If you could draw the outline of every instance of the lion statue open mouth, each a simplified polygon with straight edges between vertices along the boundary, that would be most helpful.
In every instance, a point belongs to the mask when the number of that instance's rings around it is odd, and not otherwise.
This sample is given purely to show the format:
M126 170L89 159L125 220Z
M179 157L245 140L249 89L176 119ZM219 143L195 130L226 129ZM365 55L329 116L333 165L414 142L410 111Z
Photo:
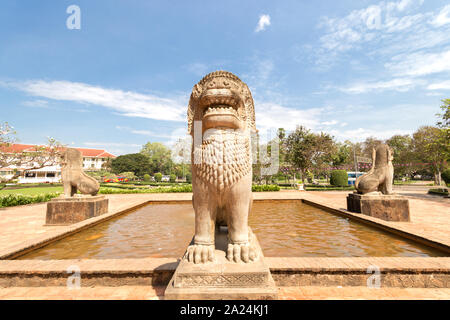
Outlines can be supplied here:
M252 203L252 195L251 191L252 175L251 133L255 131L255 119L253 98L246 84L233 74L225 71L216 71L207 75L194 87L190 98L188 110L188 131L193 136L192 165L193 205L195 213L195 229L194 244L188 247L187 259L195 263L203 263L214 260L215 242L215 229L220 225L228 225L228 249L226 254L228 260L238 262L249 262L257 259L256 250L250 244L250 237L248 225L248 217Z

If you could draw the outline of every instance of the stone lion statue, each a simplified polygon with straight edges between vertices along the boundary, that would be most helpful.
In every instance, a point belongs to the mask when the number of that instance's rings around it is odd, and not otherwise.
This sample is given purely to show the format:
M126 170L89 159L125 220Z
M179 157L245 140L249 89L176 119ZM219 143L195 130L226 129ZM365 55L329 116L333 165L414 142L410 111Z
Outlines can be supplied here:
M383 194L388 195L393 193L393 176L394 172L392 163L393 157L392 151L388 145L384 144L380 144L376 149L374 147L372 154L372 168L365 174L357 178L355 182L355 186L358 193L363 194L380 192Z
M82 165L82 155L80 151L76 149L72 148L67 148L62 155L61 174L65 197L72 197L76 194L78 189L82 194L89 194L94 196L99 192L100 185L95 179L87 175L83 172Z
M195 230L194 243L188 247L187 256L188 261L196 263L203 263L214 260L215 244L215 229L222 225L228 225L228 245L226 256L229 261L248 263L257 259L257 252L250 242L252 235L248 226L248 217L252 203L252 194L251 190L252 178L251 132L255 132L255 125L254 102L250 91L246 84L233 74L225 71L215 71L207 75L193 88L188 107L188 131L193 136L192 159L192 171L193 205L195 213Z

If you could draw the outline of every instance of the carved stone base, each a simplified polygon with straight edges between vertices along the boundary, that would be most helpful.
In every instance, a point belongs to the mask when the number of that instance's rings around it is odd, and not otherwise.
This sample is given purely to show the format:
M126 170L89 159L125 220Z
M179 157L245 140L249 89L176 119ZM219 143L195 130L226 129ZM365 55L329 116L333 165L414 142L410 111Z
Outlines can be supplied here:
M46 225L70 225L84 220L90 218L101 215L108 212L108 200L103 196L80 196L76 197L69 197L67 198L63 197L55 198L47 203Z
M268 267L264 260L264 257L255 235L252 236L252 244L258 250L258 258L255 262L245 263L241 262L239 263L229 262L226 258L225 253L227 246L227 233L222 226L221 230L216 232L216 240L215 261L202 264L196 264L189 262L183 257L166 289L165 294L165 299L172 300L178 300L182 299L189 300L228 300L232 299L241 300L257 299L264 300L277 299L277 289Z
M368 194L364 195L353 193L348 195L347 200L347 210L352 212L361 213L370 216L388 221L395 221L410 222L409 201L403 197L398 195L390 195L376 194L370 195Z

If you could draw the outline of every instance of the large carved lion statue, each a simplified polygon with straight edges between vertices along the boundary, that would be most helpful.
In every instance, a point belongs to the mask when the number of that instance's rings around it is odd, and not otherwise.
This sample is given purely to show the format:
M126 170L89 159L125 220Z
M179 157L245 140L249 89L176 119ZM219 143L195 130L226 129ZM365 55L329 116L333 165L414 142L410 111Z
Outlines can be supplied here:
M68 148L62 153L61 175L64 191L65 197L72 197L76 194L78 189L82 194L88 194L95 195L99 192L100 185L95 179L87 175L83 172L82 165L82 155L80 151L76 149L72 148Z
M207 75L193 88L188 107L188 131L193 136L192 163L193 206L195 213L195 230L194 243L188 247L187 256L188 261L196 263L205 263L209 261L214 261L215 243L215 229L221 225L228 225L228 245L226 256L229 261L240 262L249 262L257 259L257 251L249 244L253 234L249 234L248 217L252 203L252 194L251 190L252 178L251 133L255 131L255 125L254 102L250 91L246 84L233 74L225 71L215 71Z
M379 192L383 194L388 195L393 193L393 177L394 171L392 163L393 158L392 151L388 145L384 144L380 144L376 149L374 147L372 154L372 168L365 174L357 178L355 182L355 187L358 193L363 194Z

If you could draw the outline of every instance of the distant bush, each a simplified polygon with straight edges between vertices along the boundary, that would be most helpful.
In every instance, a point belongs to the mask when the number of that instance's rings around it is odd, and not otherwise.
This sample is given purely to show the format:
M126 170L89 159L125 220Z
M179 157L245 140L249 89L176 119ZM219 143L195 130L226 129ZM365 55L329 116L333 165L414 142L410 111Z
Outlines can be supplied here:
M192 181L192 175L189 171L186 175L186 182L191 183Z
M143 177L143 178L145 182L149 182L151 180L151 176L149 174L145 174Z
M347 191L351 190L350 191L355 189L354 186L336 186L324 185L326 186L318 185L309 185L311 186L306 185L305 188L306 191Z
M45 202L50 200L53 198L57 197L61 194L59 193L47 193L49 194L32 195L10 194L9 194L5 196L0 196L0 207L8 207L36 203Z
M174 182L175 182L177 177L176 176L175 174L171 174L170 176L170 180L169 181L173 183Z
M273 191L279 191L280 189L281 188L277 185L252 185L252 191L255 192Z
M339 186L341 187L348 186L348 175L346 171L344 170L333 170L331 173L330 180L330 184L334 186Z
M441 176L444 181L445 181L446 185L450 185L450 168L449 168L445 170L441 173Z
M175 193L192 192L192 186L190 185L180 185L182 186L162 187L139 189L132 189L110 188L103 188L103 187L100 189L99 194L129 194L152 193Z
M438 195L445 196L449 195L449 193L448 189L444 188L432 188L434 189L429 189L428 192L430 194L434 194Z
M156 173L155 172L154 177L157 182L161 182L162 178L162 173L158 172L159 173Z

